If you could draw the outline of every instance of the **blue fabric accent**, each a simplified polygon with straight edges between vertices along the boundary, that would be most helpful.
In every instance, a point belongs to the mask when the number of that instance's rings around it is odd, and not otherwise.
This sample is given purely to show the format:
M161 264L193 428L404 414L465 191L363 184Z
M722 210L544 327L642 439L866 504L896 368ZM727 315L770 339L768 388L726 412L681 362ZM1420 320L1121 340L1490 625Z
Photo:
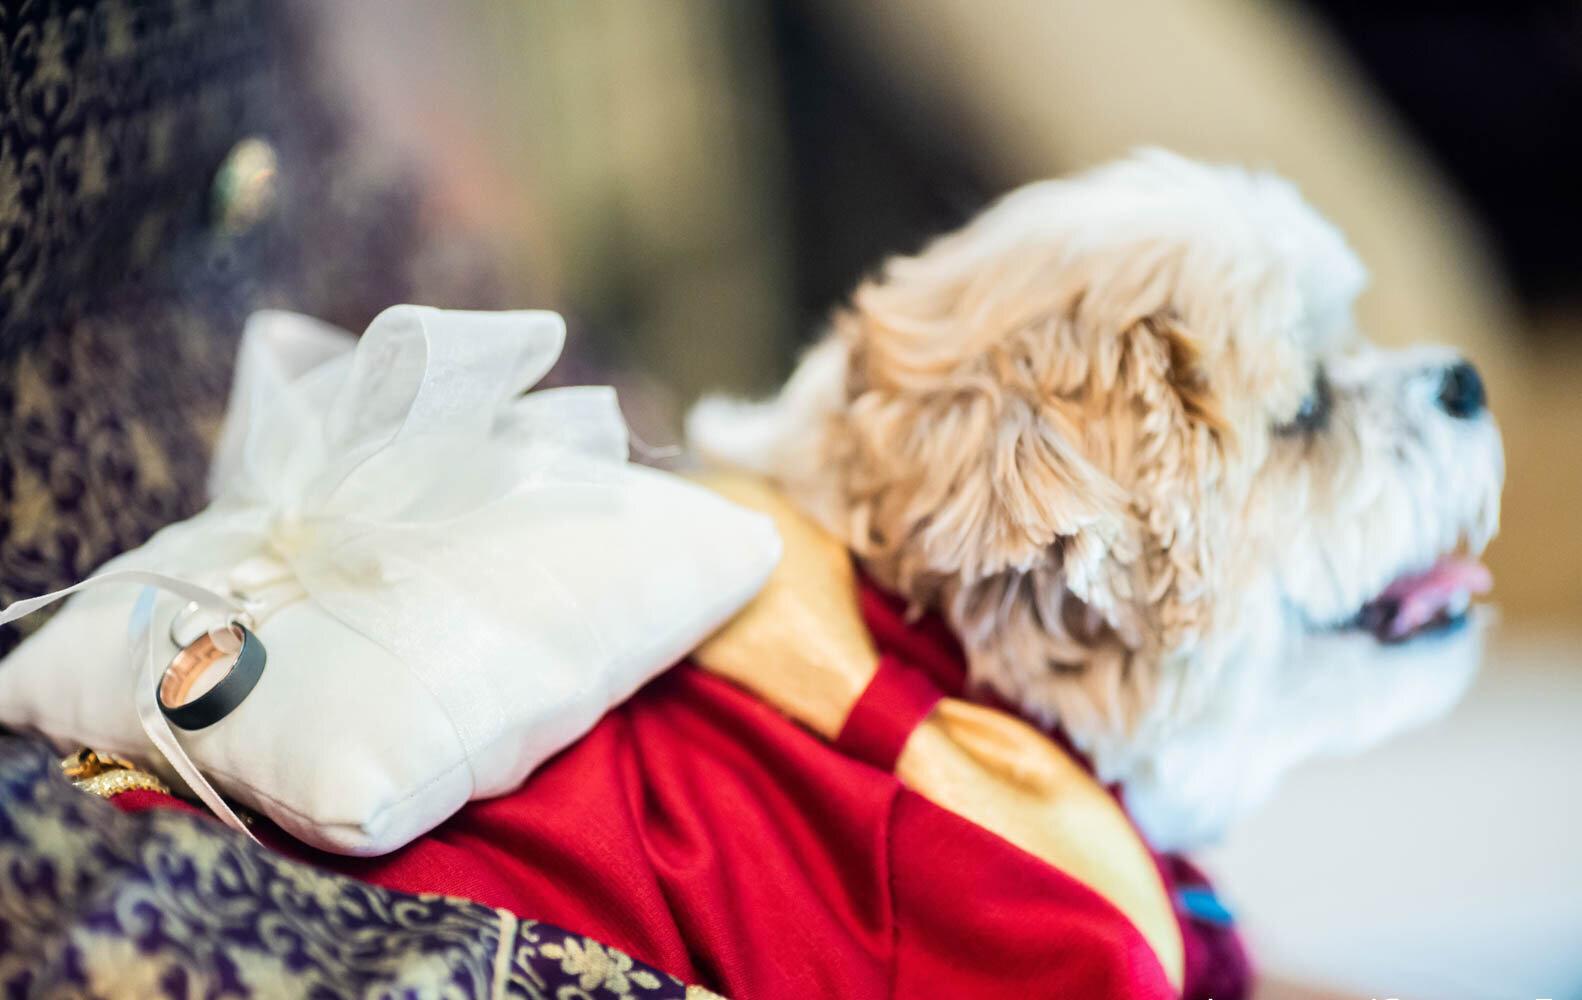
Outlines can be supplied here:
M1189 916L1202 922L1217 926L1229 926L1234 922L1234 918L1227 908L1222 904L1213 890L1208 887L1185 887L1178 890L1177 899L1180 906Z

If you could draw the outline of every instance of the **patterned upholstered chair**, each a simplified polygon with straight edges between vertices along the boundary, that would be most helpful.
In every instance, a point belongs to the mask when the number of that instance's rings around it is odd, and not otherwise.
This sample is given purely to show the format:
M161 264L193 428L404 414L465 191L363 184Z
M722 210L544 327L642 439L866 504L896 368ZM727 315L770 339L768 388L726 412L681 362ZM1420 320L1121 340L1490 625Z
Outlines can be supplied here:
M68 585L163 525L201 508L207 457L228 387L236 338L246 313L261 306L294 307L359 330L384 305L413 299L482 307L492 304L488 281L473 267L455 281L427 266L422 283L411 277L433 232L418 229L416 178L362 138L316 70L307 7L242 0L190 3L171 0L27 0L0 12L0 604ZM8 625L0 628L0 655L20 638Z

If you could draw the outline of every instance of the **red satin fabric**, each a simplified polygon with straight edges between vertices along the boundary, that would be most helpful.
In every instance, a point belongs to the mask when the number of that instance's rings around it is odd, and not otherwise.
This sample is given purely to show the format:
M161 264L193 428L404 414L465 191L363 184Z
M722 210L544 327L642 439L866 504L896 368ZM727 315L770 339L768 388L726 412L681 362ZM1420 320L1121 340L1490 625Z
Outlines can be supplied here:
M839 752L739 689L684 663L650 684L508 796L474 804L403 850L376 860L314 854L278 841L284 850L392 889L461 895L586 934L674 974L736 998L879 997L1023 997L1162 998L1174 996L1150 947L1114 907L1075 880L984 830L902 788L892 774ZM892 601L870 592L863 608L882 651L929 675L938 690L961 689L961 655L937 623L907 624ZM1241 981L1201 974L1205 951L1188 933L1188 996L1235 997L1245 989L1245 964L1234 947Z
M1173 995L1148 945L1111 905L1068 877L970 823L903 789L890 775L841 755L750 696L686 664L651 684L511 795L472 805L433 833L389 857L365 861L316 855L318 862L395 889L458 894L588 934L687 980L738 998L1079 996L1084 997L1167 997Z
M1251 992L1253 969L1234 924L1193 914L1183 902L1183 890L1213 891L1203 872L1178 855L1155 855L1155 859L1181 925L1184 948L1184 996L1190 1000L1237 1000ZM870 584L863 587L860 596L863 616L880 649L927 673L933 683L950 696L970 698L1016 714L1014 708L987 691L966 691L966 659L953 633L939 615L912 616L902 600ZM1059 729L1046 734L1086 767L1087 762ZM1109 790L1124 804L1123 788L1113 787Z
M925 673L907 665L895 656L884 654L880 657L877 670L851 711L835 741L835 747L848 756L886 772L892 772L910 735L944 695Z

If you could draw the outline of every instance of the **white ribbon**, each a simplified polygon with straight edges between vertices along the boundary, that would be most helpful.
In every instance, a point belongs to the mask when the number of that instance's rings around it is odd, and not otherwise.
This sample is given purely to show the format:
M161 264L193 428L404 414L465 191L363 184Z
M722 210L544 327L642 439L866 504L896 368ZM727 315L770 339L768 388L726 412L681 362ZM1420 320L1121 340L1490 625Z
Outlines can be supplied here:
M130 663L135 667L142 664L142 682L135 687L135 701L140 724L152 743L173 767L190 789L222 821L256 841L255 837L201 773L182 748L158 704L156 692L163 674L155 658L152 640L152 617L155 590L145 586L134 608L129 628L131 647Z
M103 585L138 583L145 585L129 621L130 664L144 676L134 689L139 720L147 736L197 796L224 822L252 838L252 834L201 774L181 747L158 705L156 692L163 673L156 660L151 635L155 588L164 589L208 609L228 615L245 611L243 606L232 599L203 587L161 573L134 569L111 571L91 577L72 586L37 597L18 601L0 611L0 625L9 623L82 590Z
M484 679L456 665L525 648L510 614L488 604L492 585L534 588L534 598L571 623L588 620L574 600L524 554L494 542L514 520L540 517L556 503L587 503L590 489L615 484L627 458L628 436L611 388L597 387L525 392L545 374L561 352L565 329L559 316L545 312L470 313L397 305L378 316L359 341L302 317L273 313L256 314L244 335L233 393L210 472L211 506L193 518L167 528L126 558L147 568L109 570L56 593L18 602L0 612L4 624L87 587L141 582L226 614L246 610L243 604L191 580L225 581L238 566L260 557L278 563L299 594L395 655L426 686L450 718L470 762L500 728L502 707ZM182 749L157 705L152 589L144 589L130 617L131 664L146 675L137 687L138 715L151 742L213 812L240 830L241 824ZM571 630L571 662L597 662L601 637L591 626Z

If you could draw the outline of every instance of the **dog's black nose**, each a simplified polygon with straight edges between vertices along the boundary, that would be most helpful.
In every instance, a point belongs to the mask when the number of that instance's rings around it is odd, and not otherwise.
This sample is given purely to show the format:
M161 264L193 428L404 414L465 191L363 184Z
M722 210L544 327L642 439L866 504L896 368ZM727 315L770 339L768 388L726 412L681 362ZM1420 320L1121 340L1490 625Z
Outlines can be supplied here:
M1477 371L1469 362L1461 361L1445 370L1437 399L1439 406L1453 418L1469 419L1478 415L1485 408L1486 396L1483 383Z

